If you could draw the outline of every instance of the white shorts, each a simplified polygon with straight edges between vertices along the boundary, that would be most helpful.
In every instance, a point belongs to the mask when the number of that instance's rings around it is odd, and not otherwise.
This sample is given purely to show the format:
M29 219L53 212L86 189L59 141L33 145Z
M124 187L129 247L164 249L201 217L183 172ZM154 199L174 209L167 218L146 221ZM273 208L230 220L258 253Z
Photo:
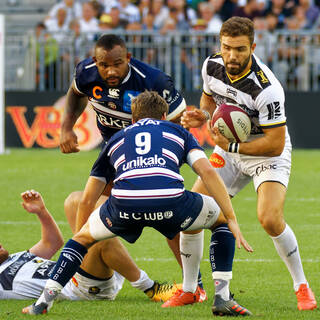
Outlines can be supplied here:
M62 291L59 297L60 299L71 300L100 300L104 299L109 300L114 300L118 293L121 289L125 278L116 272L114 272L113 276L107 280L94 280L77 273L73 277L62 290Z
M287 188L289 180L291 167L291 147L286 147L280 156L274 157L269 157L251 156L226 152L218 146L216 146L213 153L209 159L212 164L223 180L227 188L229 195L234 196L249 183L252 178L256 192L262 182L271 181L279 182Z
M184 231L190 231L202 229L207 229L211 227L217 220L221 211L220 208L213 198L206 195L200 194L202 196L203 200L203 206L198 216L191 226Z

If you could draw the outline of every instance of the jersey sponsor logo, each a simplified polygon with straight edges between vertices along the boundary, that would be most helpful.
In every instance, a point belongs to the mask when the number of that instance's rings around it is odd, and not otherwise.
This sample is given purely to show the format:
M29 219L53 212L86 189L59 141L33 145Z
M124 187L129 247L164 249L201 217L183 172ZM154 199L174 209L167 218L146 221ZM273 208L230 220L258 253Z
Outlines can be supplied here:
M106 115L98 114L97 112L97 117L100 124L104 126L120 130L121 129L125 128L131 124L129 121L121 119L119 119Z
M280 117L281 116L280 103L281 102L276 101L267 105L268 111L268 120L276 119Z
M224 167L225 163L224 157L223 159L219 154L215 153L212 153L209 159L210 162L214 168L220 168Z
M173 216L173 212L171 211L167 211L163 212L159 211L160 212L148 212L150 213L144 212L133 212L129 213L122 211L119 212L119 218L128 220L131 219L131 218L135 220L155 221L160 221L165 219L169 219Z
M106 221L106 222L109 227L113 227L111 226L113 225L111 221L107 216Z
M268 165L262 165L257 167L256 170L256 175L258 176L263 172L269 170L273 170L277 169L277 165L275 164L272 164Z
M256 73L260 78L261 83L267 83L269 82L268 78L267 78L262 70L260 70L257 72Z
M12 290L13 281L17 274L20 269L28 262L32 260L35 256L28 252L26 252L23 254L15 261L2 271L0 275L0 282L4 290Z
M163 98L170 104L172 99L171 94L170 96L170 91L168 89L164 89L162 93Z
M227 88L226 93L229 94L233 95L235 98L237 95L237 91L232 89L228 87Z
M55 266L56 262L50 261L43 261L43 263L37 269L32 276L32 278L37 279L49 279L49 278L51 275Z
M124 92L123 99L123 111L131 113L131 104L133 99L141 93L140 91L127 90Z
M160 121L159 121L152 119L142 119L137 122L133 124L129 127L124 130L126 131L133 128L141 126L150 125L160 125Z
M157 154L156 155L149 157L145 158L141 156L140 156L135 159L130 161L125 164L123 164L122 169L124 171L126 171L133 168L155 166L164 166L166 165L166 161L164 158L160 157L159 158Z
M118 107L117 106L114 102L108 102L108 107L114 110Z
M92 93L94 97L94 98L99 99L103 98L102 97L102 95L100 94L103 90L100 86L96 86L92 89Z
M101 289L99 287L95 286L92 287L91 286L88 290L88 293L91 294L96 295L100 293Z
M169 219L173 216L173 212L171 211L165 211L164 213L164 217L167 219Z
M184 229L191 223L192 219L190 216L189 217L188 216L180 226L183 230Z
M108 95L108 97L116 99L119 99L119 95L120 89L113 88L109 88Z

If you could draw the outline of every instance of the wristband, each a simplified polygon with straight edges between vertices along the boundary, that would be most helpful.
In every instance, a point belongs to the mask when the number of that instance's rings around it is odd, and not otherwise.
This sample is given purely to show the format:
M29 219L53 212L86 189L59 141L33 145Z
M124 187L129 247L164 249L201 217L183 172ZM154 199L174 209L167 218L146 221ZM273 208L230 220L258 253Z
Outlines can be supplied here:
M235 153L239 153L239 143L237 142L231 142L230 144L229 142L228 148L228 152Z
M201 110L202 112L205 116L206 120L210 120L211 118L210 113L206 110L201 109L203 110Z

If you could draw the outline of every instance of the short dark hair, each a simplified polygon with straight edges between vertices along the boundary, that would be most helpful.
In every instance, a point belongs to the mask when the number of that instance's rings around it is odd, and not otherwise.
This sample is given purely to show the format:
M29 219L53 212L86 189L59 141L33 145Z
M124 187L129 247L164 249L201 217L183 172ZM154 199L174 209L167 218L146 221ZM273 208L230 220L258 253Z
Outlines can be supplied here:
M126 45L123 39L116 35L112 34L104 34L98 39L95 46L96 48L100 47L108 51L113 49L116 45L118 45L125 49L126 49Z
M248 36L251 46L252 45L254 41L254 28L253 21L248 18L235 16L230 18L223 23L221 28L220 31L220 38L223 36L227 36L234 37L241 36L243 35Z
M160 96L156 91L151 91L145 90L144 92L140 93L137 97L133 99L131 108L132 110L132 119L135 121L145 118L152 118L160 120L164 113L168 114L169 107L165 99Z

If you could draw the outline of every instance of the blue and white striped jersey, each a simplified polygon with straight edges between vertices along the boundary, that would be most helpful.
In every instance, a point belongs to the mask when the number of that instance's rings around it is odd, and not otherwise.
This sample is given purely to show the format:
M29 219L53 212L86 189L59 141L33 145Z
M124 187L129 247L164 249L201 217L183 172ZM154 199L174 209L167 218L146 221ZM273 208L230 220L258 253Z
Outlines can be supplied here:
M91 176L105 179L106 183L113 179L114 183L110 198L102 205L100 212L101 220L109 230L132 243L137 240L145 226L153 227L167 237L171 239L179 232L185 229L193 223L199 214L203 205L202 197L196 193L190 192L184 189L184 180L180 173L180 166L188 161L188 154L193 149L202 149L192 134L179 125L170 122L147 118L143 119L114 135L104 147L92 169Z
M110 179L114 179L114 187L112 191L112 196L119 199L153 199L176 197L180 196L184 191L183 178L179 172L180 166L187 161L187 156L190 150L195 149L202 149L192 134L179 125L166 121L148 119L143 119L114 135L106 145L100 154L92 169L91 176L104 177L107 183Z
M92 107L95 111L97 115L97 125L105 141L106 141L116 132L130 125L131 123L131 103L132 99L145 90L152 90L158 92L167 102L169 106L169 113L166 119L172 120L183 111L186 107L185 101L181 95L175 88L172 79L167 75L159 70L148 65L138 60L131 58L129 65L129 72L118 88L110 88L100 76L95 63L91 57L80 62L76 67L74 83L75 87L78 92L87 96Z

